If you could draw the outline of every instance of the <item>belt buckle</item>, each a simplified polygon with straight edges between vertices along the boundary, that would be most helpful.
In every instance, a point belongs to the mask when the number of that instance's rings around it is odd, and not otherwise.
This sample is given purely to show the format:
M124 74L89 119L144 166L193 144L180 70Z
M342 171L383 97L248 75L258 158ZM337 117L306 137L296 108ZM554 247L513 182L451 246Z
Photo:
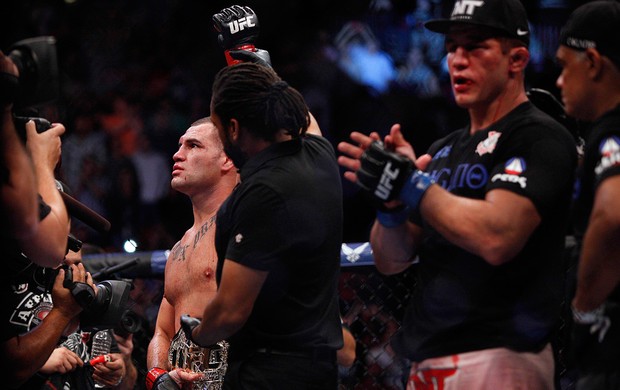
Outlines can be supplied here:
M194 382L192 386L192 390L221 390L227 367L229 344L225 341L221 341L207 348L201 347L186 338L183 331L179 331L172 340L169 351L168 357L168 361L172 369L189 369L194 372L203 374L203 379Z

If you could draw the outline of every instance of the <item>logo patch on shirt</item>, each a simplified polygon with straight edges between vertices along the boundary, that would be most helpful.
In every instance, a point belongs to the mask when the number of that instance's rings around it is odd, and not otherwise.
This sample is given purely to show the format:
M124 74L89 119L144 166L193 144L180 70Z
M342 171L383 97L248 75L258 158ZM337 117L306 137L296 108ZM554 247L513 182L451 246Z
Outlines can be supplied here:
M527 184L527 178L520 176L526 169L526 163L522 158L518 157L513 157L505 163L504 173L499 173L493 176L491 180L492 182L499 181L514 183L518 183L522 188L526 188Z
M243 239L243 235L240 233L235 236L235 241L237 244L241 243L241 242Z
M353 263L357 262L365 251L369 246L369 242L367 242L355 248L351 247L344 242L341 246L342 252L345 256L347 261Z
M433 160L436 159L448 157L450 155L451 149L452 146L448 145L449 146L445 146L441 149L433 156Z
M494 150L498 141L498 140L502 133L494 131L490 131L488 134L488 138L482 141L477 145L476 149L476 153L481 156L487 153L491 154Z
M595 168L596 175L600 175L607 169L614 166L620 165L620 138L616 136L612 136L605 139L603 139L599 145L600 158L598 163Z
M12 288L15 294L21 294L25 293L28 289L28 283L24 283L20 284L12 285Z
M51 310L53 306L51 299L51 294L46 293L40 294L32 293L28 293L17 306L14 310L9 320L10 323L19 326L28 331L40 324L45 317Z

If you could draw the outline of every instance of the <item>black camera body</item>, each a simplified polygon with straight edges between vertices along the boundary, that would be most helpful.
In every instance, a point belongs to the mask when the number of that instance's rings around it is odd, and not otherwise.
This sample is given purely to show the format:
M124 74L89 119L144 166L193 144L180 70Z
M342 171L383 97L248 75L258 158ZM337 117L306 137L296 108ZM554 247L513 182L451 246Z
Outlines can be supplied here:
M20 109L40 105L49 102L58 98L60 89L59 74L55 38L51 36L42 36L22 40L15 43L6 51L7 55L15 64L19 72L18 83L19 81L17 100L14 102L16 109Z
M25 142L26 138L25 124L31 119L35 122L36 130L40 133L49 129L52 125L47 119L34 117L36 113L35 107L58 99L60 90L59 75L55 38L51 36L42 36L19 41L13 44L8 50L7 55L17 67L19 74L17 81L16 95L14 103L14 124L20 138Z
M69 289L76 300L83 310L79 317L81 330L93 331L113 328L117 327L133 334L134 322L133 313L127 309L129 295L132 285L130 282L119 280L105 280L100 282L95 285L96 291L89 285L85 283L74 282L71 270L68 266L63 266L65 273L64 287Z
M17 133L20 138L25 143L27 139L26 134L26 123L31 120L34 122L36 130L39 134L51 128L51 124L46 118L32 117L18 116L14 115L13 119Z

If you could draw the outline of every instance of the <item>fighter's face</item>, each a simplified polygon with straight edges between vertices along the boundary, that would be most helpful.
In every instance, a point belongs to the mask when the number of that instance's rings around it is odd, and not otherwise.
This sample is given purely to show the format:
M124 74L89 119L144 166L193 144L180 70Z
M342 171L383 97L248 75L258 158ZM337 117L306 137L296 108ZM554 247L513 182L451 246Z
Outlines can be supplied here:
M561 44L556 53L556 59L562 70L556 82L557 86L561 91L562 102L568 115L578 119L589 120L593 119L593 115L591 107L592 100L587 93L590 89L588 86L588 69L590 63L585 52L574 50Z
M173 156L174 163L172 173L172 178L171 185L174 189L191 196L192 194L216 183L222 175L222 167L226 159L221 142L217 134L217 130L213 123L203 123L189 128L179 140L179 149Z
M451 30L446 37L447 58L452 88L456 103L463 108L474 108L479 105L488 105L500 96L506 86L508 75L509 55L502 50L501 41L483 29L472 27L459 26Z

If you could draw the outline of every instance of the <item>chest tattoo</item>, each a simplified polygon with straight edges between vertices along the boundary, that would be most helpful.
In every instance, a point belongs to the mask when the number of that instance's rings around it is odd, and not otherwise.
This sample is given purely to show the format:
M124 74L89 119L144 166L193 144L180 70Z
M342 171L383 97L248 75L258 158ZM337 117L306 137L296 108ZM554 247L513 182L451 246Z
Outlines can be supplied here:
M179 243L173 248L171 252L172 258L175 261L185 261L186 259L185 253L189 245L183 245Z
M204 223L196 234L194 238L194 242L193 247L195 249L198 243L205 235L208 231L213 225L215 221L216 216L214 214L208 221Z

